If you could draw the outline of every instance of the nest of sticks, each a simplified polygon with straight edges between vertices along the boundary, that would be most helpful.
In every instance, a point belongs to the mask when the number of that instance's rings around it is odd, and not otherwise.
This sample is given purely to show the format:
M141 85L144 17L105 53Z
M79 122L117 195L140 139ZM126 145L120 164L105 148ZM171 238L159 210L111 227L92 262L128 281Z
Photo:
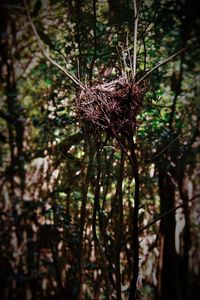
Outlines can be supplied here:
M75 105L76 111L81 123L90 128L92 131L99 130L107 131L113 134L120 133L128 133L135 131L137 127L136 122L136 118L142 105L142 101L146 90L144 83L142 85L138 86L127 80L127 78L121 77L116 80L114 80L108 83L96 84L91 87L85 87L77 99Z

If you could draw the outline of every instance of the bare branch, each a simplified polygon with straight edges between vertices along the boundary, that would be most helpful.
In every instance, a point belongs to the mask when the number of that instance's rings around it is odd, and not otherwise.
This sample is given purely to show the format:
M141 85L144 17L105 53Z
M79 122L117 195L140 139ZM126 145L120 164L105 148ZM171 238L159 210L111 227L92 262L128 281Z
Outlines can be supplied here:
M139 12L139 8L137 8L137 5L136 0L133 0L134 12L134 45L133 62L133 69L132 74L133 80L134 80L136 73L136 68L137 52L137 40L138 26Z
M147 72L143 77L138 80L136 84L138 85L141 82L147 77L154 71L160 67L161 66L172 60L177 56L187 50L187 47L185 47L181 49L169 57L165 60L156 65L156 66Z
M179 205L167 211L156 218L150 222L145 226L141 228L138 230L138 234L141 234L142 232L150 227L159 221L163 218L170 214L174 212L178 209L182 207L190 202L191 202L197 199L198 198L200 198L200 194L198 194L196 195L190 199ZM129 236L123 241L122 242L123 245L127 242L131 240L131 238L133 237Z
M148 224L140 229L139 230L138 232L141 233L145 230L147 229L156 223L163 218L170 214L174 212L178 209L182 207L188 203L193 201L198 198L200 198L200 194L197 194L197 195L193 197L190 199L189 199L183 203L173 208L162 214L156 218Z
M45 49L37 31L31 17L27 4L26 0L24 0L24 4L27 14L29 21L33 31L38 43L40 49L42 53L47 59L49 61L60 70L71 80L82 89L84 88L83 84L72 74L69 72L59 64L50 57L47 53Z

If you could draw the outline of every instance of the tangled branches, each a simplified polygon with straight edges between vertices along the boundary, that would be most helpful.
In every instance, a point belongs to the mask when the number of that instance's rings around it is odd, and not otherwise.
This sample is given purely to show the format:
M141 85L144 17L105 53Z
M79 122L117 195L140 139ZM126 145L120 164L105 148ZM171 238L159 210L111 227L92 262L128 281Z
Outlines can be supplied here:
M115 133L124 133L131 132L135 131L136 127L136 117L142 105L142 102L146 88L141 86L133 85L133 82L128 82L127 78L121 77L116 80L112 81L108 83L101 84L97 84L91 87L87 87L83 90L79 96L76 101L76 111L78 116L83 124L90 128L103 131L109 131L110 134Z

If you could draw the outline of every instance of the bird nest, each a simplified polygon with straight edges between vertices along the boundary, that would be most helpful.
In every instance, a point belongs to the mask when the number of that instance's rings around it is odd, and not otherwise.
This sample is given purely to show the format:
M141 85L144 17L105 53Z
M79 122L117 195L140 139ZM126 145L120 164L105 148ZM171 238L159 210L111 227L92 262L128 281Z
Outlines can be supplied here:
M122 133L131 132L136 130L136 117L142 105L142 101L146 90L143 83L143 86L139 86L135 85L127 80L127 78L122 77L108 83L98 84L91 87L87 87L82 91L80 95L76 100L76 111L79 118L82 123L93 130L109 131L111 133Z

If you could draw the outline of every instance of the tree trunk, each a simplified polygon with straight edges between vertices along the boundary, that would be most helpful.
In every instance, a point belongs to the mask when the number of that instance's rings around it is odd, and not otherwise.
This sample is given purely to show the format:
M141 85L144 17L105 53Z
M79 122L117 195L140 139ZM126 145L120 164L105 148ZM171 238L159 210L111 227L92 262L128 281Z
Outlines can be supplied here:
M131 154L130 161L132 168L135 185L134 198L133 218L132 225L132 229L133 261L133 274L131 282L130 289L129 300L133 300L136 299L136 294L137 284L139 272L139 244L138 223L139 210L140 198L140 183L138 165L135 146L132 135L129 139L129 145Z
M191 243L190 238L190 213L188 204L183 205L183 212L185 220L185 225L183 231L183 248L182 255L180 258L179 264L180 278L181 290L182 300L186 300L188 295L188 290L189 280L188 276L189 270L189 252ZM185 188L184 187L184 177L180 176L178 180L178 183L180 195L183 202L183 203L188 201L188 194Z
M177 263L175 247L175 213L173 213L161 219L160 228L161 233L160 236L160 254L159 263L158 286L158 300L177 300L179 295L178 291L177 272ZM175 199L175 188L173 183L169 174L164 172L160 172L159 177L159 182L160 204L160 213L162 214L174 207Z

